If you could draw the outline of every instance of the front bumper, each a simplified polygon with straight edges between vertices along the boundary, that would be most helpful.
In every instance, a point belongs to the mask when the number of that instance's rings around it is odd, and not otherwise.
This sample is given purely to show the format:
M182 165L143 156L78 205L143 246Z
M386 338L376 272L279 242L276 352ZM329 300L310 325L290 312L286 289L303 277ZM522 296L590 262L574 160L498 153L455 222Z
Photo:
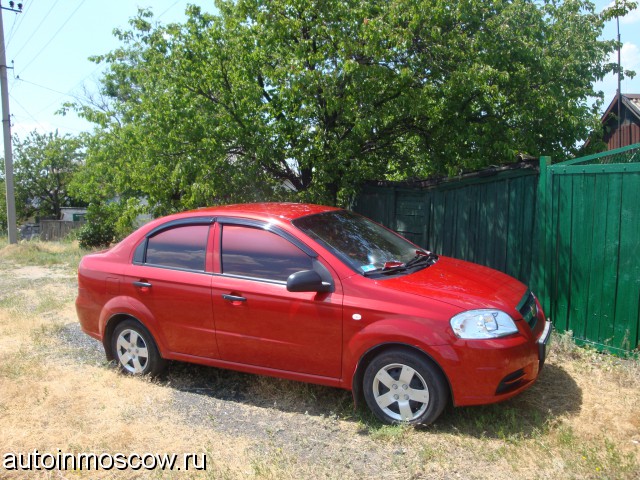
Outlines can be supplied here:
M547 320L543 331L541 335L537 341L538 346L539 366L538 371L542 370L550 348L551 333L553 329L553 326L551 322Z
M498 339L478 341L460 339L450 345L433 347L450 383L455 406L479 405L499 402L515 396L533 384L537 378L548 354L552 328L551 322L545 320L543 314L540 310L539 319L533 331L527 330L518 335Z

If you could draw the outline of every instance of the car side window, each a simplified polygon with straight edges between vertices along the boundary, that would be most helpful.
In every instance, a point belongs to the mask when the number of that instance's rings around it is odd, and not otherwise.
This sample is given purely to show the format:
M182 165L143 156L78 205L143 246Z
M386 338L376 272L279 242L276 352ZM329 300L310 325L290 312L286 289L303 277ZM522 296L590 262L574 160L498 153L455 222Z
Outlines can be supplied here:
M292 273L313 268L312 259L296 246L284 238L272 232L257 228L233 225L224 225L222 232L222 273L278 281L285 281Z
M209 225L190 225L177 227L162 231L148 239L145 263L159 266L200 271L205 271L206 248Z

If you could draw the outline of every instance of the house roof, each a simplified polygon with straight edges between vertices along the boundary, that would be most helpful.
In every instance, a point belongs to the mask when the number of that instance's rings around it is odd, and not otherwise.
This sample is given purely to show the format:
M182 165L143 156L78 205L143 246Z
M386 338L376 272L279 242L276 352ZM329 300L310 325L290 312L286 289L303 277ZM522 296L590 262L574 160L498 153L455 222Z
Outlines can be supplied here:
M621 101L622 105L628 109L636 118L640 123L640 94L621 94ZM601 122L604 124L608 122L611 118L611 113L617 114L618 96L616 95L612 100L610 104L604 113L601 118Z

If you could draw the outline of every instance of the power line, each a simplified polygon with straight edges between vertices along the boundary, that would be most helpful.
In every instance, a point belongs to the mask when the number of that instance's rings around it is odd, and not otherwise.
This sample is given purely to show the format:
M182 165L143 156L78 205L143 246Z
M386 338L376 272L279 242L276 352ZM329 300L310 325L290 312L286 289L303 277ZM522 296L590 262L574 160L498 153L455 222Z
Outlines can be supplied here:
M159 19L169 11L175 7L181 0L176 0L173 4L163 11L163 12L156 18Z
M5 48L8 47L16 27L17 23L19 23L20 19L24 19L24 15L20 16L19 18L17 14L14 16L14 20L11 29L9 33L7 42Z
M36 115L48 110L55 104L58 104L64 97L68 97L73 99L78 100L77 96L71 93L76 87L71 88L66 94L58 90L23 79L18 76L16 78L19 82L23 82L36 87L55 93L60 94L55 99L37 112L36 111Z
M69 93L84 83L84 81L95 74L99 70L105 66L101 64L98 64L95 69L76 83L70 90L65 93L24 79L19 76L14 76L15 79L52 92L68 97L77 98L77 97ZM25 43L26 45L37 32L39 28L59 1L60 0L56 0L43 19L34 30L34 32ZM85 1L83 0L82 1L53 36L46 44L50 43L53 39L82 5ZM183 0L177 0L162 12L157 18L158 20ZM36 57L40 55L45 47L42 48L31 60L26 66L21 68L22 71L27 70L25 69L32 64ZM15 55L16 56L24 49L24 45ZM52 104L58 102L57 98Z
M43 17L39 24L34 28L32 33L27 40L23 42L22 48L18 49L20 50L12 56L16 57L27 47L34 36L38 33L40 28L44 22L48 19L49 15L54 8L60 0L56 0L51 7Z
M66 96L73 96L68 93L69 92L66 93L59 91L46 86L35 83L17 76L16 79L17 80L43 89Z
M11 99L25 112L28 117L32 120L44 131L49 131L52 129L47 128L30 113L23 105L18 102L16 98L10 95ZM84 131L76 128L66 126L62 126L63 129L72 131L80 133ZM19 127L24 131L26 131L26 129Z
M13 102L14 102L31 118L38 126L44 130L47 130L34 116L30 114L28 110L14 97L10 95L11 98Z
M16 26L16 22L15 21L10 34L5 48L8 48L11 42L17 33L24 20L31 8L33 4L36 0L30 0L27 5Z
M69 15L65 21L49 40L45 44L32 59L28 62L26 66L21 68L24 72L44 51L48 47L49 47L53 39L58 35L79 9L85 2L87 0L81 0L73 12ZM59 1L57 0L56 3Z

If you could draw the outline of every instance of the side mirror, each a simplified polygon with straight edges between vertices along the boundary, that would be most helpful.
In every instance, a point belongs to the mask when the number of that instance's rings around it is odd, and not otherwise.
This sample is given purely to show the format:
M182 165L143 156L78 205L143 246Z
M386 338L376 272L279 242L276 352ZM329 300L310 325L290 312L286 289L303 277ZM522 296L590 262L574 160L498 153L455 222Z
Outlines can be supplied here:
M295 272L288 277L287 282L287 290L291 292L331 292L333 289L333 285L328 282L324 282L318 272L311 270L305 270L303 271Z

